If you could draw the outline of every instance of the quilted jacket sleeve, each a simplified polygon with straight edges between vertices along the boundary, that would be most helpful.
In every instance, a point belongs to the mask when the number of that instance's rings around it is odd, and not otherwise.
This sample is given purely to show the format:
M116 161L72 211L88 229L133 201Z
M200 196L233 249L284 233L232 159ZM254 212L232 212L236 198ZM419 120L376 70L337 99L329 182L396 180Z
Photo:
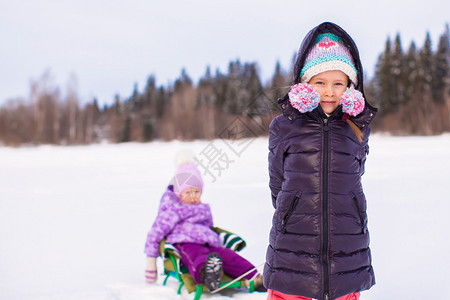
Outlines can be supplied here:
M268 159L269 163L269 175L270 179L269 184L271 190L272 202L274 207L276 208L276 200L277 196L281 189L283 180L283 165L284 153L282 141L282 137L280 135L280 130L277 117L271 123L269 129L269 155Z
M173 230L176 225L180 220L179 216L176 212L173 206L169 205L164 205L163 203L167 203L171 201L164 201L170 199L164 199L164 197L170 197L166 194L162 198L162 204L160 208L157 216L153 224L151 229L148 233L144 251L148 257L159 257L159 243Z

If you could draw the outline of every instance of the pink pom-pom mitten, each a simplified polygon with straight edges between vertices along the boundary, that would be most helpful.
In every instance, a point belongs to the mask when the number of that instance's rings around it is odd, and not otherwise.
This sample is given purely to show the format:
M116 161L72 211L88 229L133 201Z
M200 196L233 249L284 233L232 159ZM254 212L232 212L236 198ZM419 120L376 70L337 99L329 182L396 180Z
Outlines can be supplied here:
M300 83L291 87L291 89L288 94L291 105L302 113L309 112L316 108L320 101L320 96L317 90L310 85L306 83Z
M357 90L350 88L351 89L347 89L340 99L340 103L342 106L342 112L351 116L356 116L363 111L365 104L365 100L361 92Z

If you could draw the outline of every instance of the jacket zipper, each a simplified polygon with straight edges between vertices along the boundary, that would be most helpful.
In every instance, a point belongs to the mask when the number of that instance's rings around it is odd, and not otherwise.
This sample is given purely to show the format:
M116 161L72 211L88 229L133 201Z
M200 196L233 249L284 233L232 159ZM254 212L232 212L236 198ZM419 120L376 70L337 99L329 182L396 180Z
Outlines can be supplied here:
M328 123L328 118L323 119L324 124L323 129L324 134L323 165L323 212L322 210L323 218L323 235L322 258L323 265L324 283L324 291L323 300L329 300L329 282L328 259L328 161L329 157L328 156L329 140L328 134L329 130Z
M286 233L286 229L285 229L287 222L292 214L299 200L300 196L301 193L297 193L291 203L290 207L288 211L283 218L282 223L281 231L283 234Z
M362 215L358 201L359 200L355 197L357 196L354 196L352 197L355 203L356 207L360 220L360 221L362 228L362 233L365 233L366 231L366 225L364 221L363 215Z

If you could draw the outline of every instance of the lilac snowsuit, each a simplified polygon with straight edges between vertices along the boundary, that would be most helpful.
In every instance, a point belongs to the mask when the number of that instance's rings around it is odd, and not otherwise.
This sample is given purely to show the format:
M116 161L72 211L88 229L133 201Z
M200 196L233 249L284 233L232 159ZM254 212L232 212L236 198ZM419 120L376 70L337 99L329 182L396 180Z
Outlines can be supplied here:
M181 261L189 270L191 274L197 282L203 282L200 277L200 272L204 264L209 253L214 252L218 253L222 259L224 272L233 277L237 277L255 267L231 249L221 247L218 234L211 229L213 225L211 210L209 205L204 203L194 204L186 204L182 203L180 198L173 192L173 186L169 186L162 197L157 217L151 229L148 234L145 248L145 252L148 257L159 257L159 244L166 236L167 242L172 244L177 248L181 255ZM255 271L245 276L248 280L257 272Z

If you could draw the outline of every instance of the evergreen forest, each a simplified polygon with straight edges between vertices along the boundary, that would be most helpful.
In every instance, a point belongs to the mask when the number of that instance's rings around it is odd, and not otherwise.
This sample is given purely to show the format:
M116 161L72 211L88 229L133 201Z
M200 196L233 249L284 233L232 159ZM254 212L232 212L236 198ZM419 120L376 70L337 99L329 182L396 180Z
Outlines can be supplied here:
M195 84L184 69L171 86L156 85L156 76L150 75L142 91L135 85L133 93L124 99L118 94L111 104L100 107L96 98L89 103L81 106L75 87L70 88L67 95L62 96L59 87L51 85L51 73L47 72L30 84L30 98L25 100L11 100L0 107L0 145L16 146L46 144L69 145L97 143L105 141L115 143L134 141L145 142L156 140L184 140L226 138L241 138L267 135L270 121L280 113L276 99L285 95L292 83L292 70L284 71L280 63L276 64L272 78L263 84L259 74L257 63L234 60L229 63L226 74L217 70L213 73L208 66L204 75ZM365 94L368 101L380 110L372 125L372 132L384 132L396 135L435 135L450 131L450 79L449 66L450 62L449 29L448 25L434 46L428 33L424 44L418 46L413 42L406 47L402 45L400 33L393 40L387 39L384 50L378 58L375 74L365 79Z

